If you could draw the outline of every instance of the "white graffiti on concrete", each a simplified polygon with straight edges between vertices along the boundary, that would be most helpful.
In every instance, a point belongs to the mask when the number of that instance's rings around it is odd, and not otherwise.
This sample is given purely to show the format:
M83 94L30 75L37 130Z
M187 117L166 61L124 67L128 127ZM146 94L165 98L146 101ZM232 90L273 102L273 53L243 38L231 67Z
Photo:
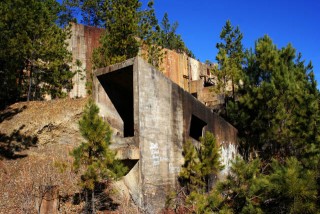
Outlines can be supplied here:
M235 144L228 143L222 142L221 145L221 156L220 160L223 165L224 165L224 169L221 172L222 175L227 175L230 170L231 165L231 161L235 159L237 152L237 148Z
M153 163L154 166L158 166L160 163L160 158L159 147L157 143L152 143L151 142L150 147L151 156Z

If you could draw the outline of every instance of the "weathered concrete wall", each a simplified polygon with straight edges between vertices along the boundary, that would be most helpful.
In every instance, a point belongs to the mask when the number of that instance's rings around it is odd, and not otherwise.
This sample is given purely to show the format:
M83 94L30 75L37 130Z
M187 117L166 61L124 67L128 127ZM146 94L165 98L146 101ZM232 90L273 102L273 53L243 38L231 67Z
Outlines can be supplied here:
M131 192L132 196L138 205L149 213L158 213L165 205L166 197L178 184L177 179L183 161L182 146L186 140L197 141L191 137L200 132L200 136L206 131L212 131L222 149L222 160L227 167L236 154L236 129L214 113L189 93L177 85L156 69L148 64L140 58L135 58L110 67L99 69L95 72L95 83L94 98L102 110L101 112L115 129L115 144L114 148L120 151L119 157L131 163L132 169L124 179ZM132 126L133 132L128 129L128 124ZM134 112L131 117L130 111ZM228 168L221 175L227 172Z
M92 54L93 50L99 46L99 40L100 36L104 30L99 28L93 27L72 23L71 28L71 37L67 40L68 45L68 49L72 54L72 70L74 71L79 70L84 71L76 74L72 80L73 84L73 89L69 93L69 97L73 98L78 97L87 97L86 90L86 78L91 74L92 70ZM79 68L75 63L78 59L82 64Z
M140 163L140 171L142 179L143 207L150 213L157 213L160 209L164 207L167 194L174 189L180 168L183 163L182 152L182 144L184 135L183 124L183 104L181 101L183 94L181 89L171 81L163 76L160 72L146 63L142 60L137 59L138 69L138 81L139 89L136 99L138 100L139 136L139 147L141 152Z
M161 67L163 74L182 88L190 93L196 94L198 99L207 106L212 106L220 104L223 101L216 96L209 87L205 87L204 81L210 78L215 78L207 65L187 56L185 53L178 53L174 51L166 49ZM71 32L71 37L68 41L69 45L69 49L72 53L73 59L73 70L84 70L85 72L76 75L73 79L74 86L68 96L72 98L77 97L86 97L86 90L85 85L86 79L92 71L92 53L94 49L99 46L99 39L104 30L99 28L92 27L79 24L72 24ZM82 63L81 69L74 65L76 60L80 60Z

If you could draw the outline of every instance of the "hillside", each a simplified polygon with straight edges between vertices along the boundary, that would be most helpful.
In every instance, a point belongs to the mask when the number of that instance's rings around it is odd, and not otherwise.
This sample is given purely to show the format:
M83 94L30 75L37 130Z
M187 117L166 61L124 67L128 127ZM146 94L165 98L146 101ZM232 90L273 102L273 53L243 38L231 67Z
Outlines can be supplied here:
M0 213L12 214L21 213L36 213L35 206L35 200L41 193L41 188L48 185L58 186L60 199L60 213L79 213L84 204L76 201L75 196L79 196L80 189L77 185L78 177L71 168L72 159L69 154L72 149L82 141L82 137L78 131L78 122L87 99L62 99L60 100L29 102L17 103L0 112ZM108 198L105 203L117 205L117 203Z

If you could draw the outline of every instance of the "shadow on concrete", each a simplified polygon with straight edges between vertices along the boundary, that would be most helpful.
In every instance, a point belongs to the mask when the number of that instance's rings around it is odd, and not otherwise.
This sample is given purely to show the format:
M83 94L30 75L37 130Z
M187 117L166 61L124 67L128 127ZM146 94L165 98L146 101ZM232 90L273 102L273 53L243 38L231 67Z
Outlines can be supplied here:
M19 154L19 152L21 152L37 145L38 141L38 140L37 136L29 136L21 133L21 131L25 126L26 125L22 125L19 129L15 130L9 135L4 134L0 132L0 157L2 157L8 159L16 159L23 158L27 156L26 154Z
M9 107L3 111L1 112L0 113L0 123L1 123L5 120L9 120L11 119L17 114L21 112L27 108L27 107L25 104L23 107L19 108L13 108Z

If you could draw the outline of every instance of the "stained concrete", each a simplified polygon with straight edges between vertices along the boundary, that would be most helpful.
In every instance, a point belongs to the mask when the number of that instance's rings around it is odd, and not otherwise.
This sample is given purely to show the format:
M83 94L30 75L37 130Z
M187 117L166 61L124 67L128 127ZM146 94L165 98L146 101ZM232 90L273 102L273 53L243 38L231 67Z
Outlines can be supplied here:
M183 143L188 140L197 141L197 137L208 131L213 132L222 150L222 162L228 167L219 176L225 176L231 161L236 155L237 145L236 140L237 130L207 107L192 95L155 68L147 63L141 58L137 57L115 65L99 69L94 72L94 84L93 97L101 110L101 114L114 130L114 141L113 148L119 151L117 156L130 165L131 171L125 176L124 181L137 205L148 213L158 213L164 208L167 195L178 185L177 178L184 160L182 154Z
M101 35L104 31L103 29L74 23L71 23L71 37L66 41L68 44L68 49L72 54L72 71L74 72L78 70L83 71L76 73L72 80L73 84L73 89L69 93L69 97L73 98L80 97L87 97L86 88L86 83L87 77L89 77L92 71L92 56L93 50L99 46L99 40ZM78 59L82 65L79 67L75 64Z
M222 104L224 100L212 91L213 86L209 86L205 83L210 79L216 82L216 78L211 71L211 67L192 58L187 56L185 53L178 53L172 50L164 49L164 55L160 69L163 74L185 90L196 95L197 99L199 100L207 106L212 107ZM67 41L69 45L69 49L72 53L73 61L73 71L80 69L84 71L80 74L76 74L72 80L74 85L73 89L69 92L69 97L73 98L78 97L87 97L85 85L87 77L89 77L92 72L92 56L93 50L99 46L99 37L103 34L104 29L77 24L73 23L71 27L71 38ZM82 61L82 65L79 69L75 64L76 60ZM141 56L145 55L146 50L141 50L139 54ZM227 90L231 91L230 83L227 88Z

